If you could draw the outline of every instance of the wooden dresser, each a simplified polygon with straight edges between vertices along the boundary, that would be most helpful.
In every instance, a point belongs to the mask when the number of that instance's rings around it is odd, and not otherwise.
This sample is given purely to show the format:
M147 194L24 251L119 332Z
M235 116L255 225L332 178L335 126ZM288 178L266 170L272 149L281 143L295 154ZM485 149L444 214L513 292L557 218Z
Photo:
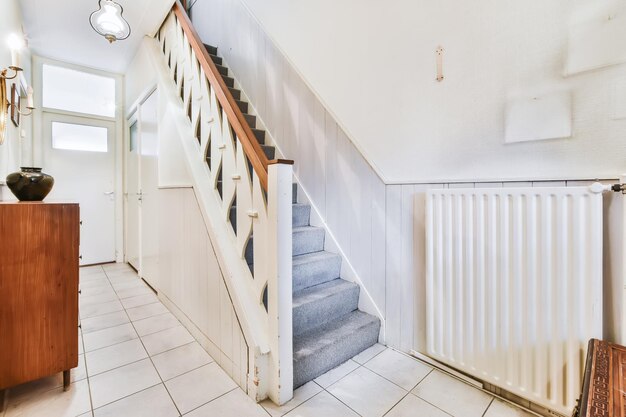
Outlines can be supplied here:
M70 369L78 366L78 309L79 249L79 204L28 202L0 202L0 394L5 389L22 383L63 372L65 389L70 385Z
M579 405L574 415L578 417L626 417L626 347L592 338L589 343L583 388Z

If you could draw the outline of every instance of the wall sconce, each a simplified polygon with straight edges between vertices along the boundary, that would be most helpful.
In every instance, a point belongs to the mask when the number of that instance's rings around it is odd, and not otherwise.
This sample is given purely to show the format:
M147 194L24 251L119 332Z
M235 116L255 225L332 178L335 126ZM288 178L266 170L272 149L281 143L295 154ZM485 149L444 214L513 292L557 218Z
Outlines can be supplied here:
M17 115L30 116L34 108L33 91L29 86L27 90L27 112L22 112L20 106L21 100L15 98L15 94L12 89L10 101L7 95L6 80L16 79L23 70L20 64L20 50L23 46L24 42L18 36L13 34L9 38L8 42L11 49L11 55L12 61L11 65L7 68L0 70L0 146L4 143L6 135L6 130L9 118L9 112L15 116L13 120L17 119ZM13 89L17 88L13 85Z

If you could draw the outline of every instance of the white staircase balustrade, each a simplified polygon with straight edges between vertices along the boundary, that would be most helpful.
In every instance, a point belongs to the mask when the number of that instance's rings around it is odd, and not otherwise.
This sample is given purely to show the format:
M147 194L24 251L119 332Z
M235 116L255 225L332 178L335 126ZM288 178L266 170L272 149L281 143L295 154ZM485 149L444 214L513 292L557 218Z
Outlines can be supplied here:
M250 345L248 363L248 393L256 402L268 397L277 404L283 404L293 396L292 299L292 166L288 163L269 163L267 171L267 191L250 163L241 139L236 135L224 108L229 102L221 103L205 72L209 68L199 60L188 36L195 36L181 24L180 7L177 2L160 29L157 38L169 69L169 74L175 85L195 137L189 137L185 147L196 146L198 160L202 162L210 186L209 201L220 218L211 219L211 223L220 222L221 236L229 235L229 242L222 239L215 243L216 250L235 252L236 256L217 256L225 265L221 264L246 341Z

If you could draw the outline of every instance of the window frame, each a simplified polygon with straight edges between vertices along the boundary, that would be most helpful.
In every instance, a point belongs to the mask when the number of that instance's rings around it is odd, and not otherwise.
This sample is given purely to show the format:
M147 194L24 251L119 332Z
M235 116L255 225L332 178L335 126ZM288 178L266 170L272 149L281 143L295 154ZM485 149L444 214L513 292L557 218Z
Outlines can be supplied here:
M97 124L93 123L84 123L81 117L72 116L66 116L55 114L54 115L48 114L45 118L46 125L44 129L50 137L50 146L52 151L88 152L93 153L109 153L113 145L111 135L114 130L114 126L110 123L102 121ZM106 150L100 150L76 149L68 148L58 148L54 146L54 123L75 126L82 126L87 128L100 129L104 129L106 132Z
M42 59L38 66L39 77L41 81L40 95L39 99L41 111L47 113L49 112L70 115L77 115L100 120L109 120L116 121L118 112L121 105L119 89L119 77L100 71L83 68L65 63L61 63L46 59ZM108 116L62 109L54 107L46 107L43 105L44 95L43 79L45 66L51 66L92 75L113 80L114 81L115 97L115 108L113 116Z

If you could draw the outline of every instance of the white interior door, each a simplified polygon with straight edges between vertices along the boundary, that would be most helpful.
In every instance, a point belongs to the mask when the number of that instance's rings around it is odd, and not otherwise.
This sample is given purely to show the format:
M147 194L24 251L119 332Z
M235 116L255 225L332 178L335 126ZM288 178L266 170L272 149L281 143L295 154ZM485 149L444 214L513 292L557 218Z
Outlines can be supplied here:
M139 180L141 196L139 207L141 223L140 232L140 239L141 277L154 288L158 288L158 244L159 240L158 231L158 150L159 146L158 141L157 91L156 90L141 104L139 113L140 123L139 145L140 153L140 180Z
M125 210L126 210L125 231L126 240L125 249L125 255L126 261L138 271L141 269L140 254L140 220L139 205L141 197L139 166L140 162L139 153L139 121L136 114L129 120L129 130L128 141L125 147L126 175Z
M158 244L159 240L158 231L158 137L157 94L156 89L142 102L138 106L135 112L128 122L129 128L128 140L125 151L126 168L125 172L126 190L126 218L125 222L126 242L126 260L138 271L140 276L154 288L158 288Z
M80 203L81 230L80 241L81 265L85 265L115 261L115 139L115 122L51 113L44 113L43 122L43 171L55 177L55 183L48 199L53 200L74 201Z

